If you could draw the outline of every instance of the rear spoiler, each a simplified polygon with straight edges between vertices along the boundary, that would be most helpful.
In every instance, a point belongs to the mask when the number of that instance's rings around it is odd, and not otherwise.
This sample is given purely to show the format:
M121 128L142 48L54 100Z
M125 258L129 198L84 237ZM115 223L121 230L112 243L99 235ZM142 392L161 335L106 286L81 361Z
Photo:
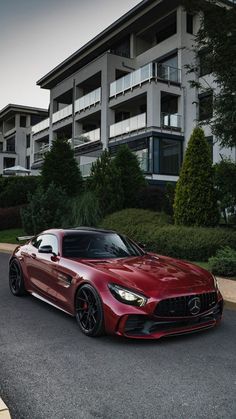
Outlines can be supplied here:
M35 236L21 236L16 238L18 242L25 241L27 241L33 238Z

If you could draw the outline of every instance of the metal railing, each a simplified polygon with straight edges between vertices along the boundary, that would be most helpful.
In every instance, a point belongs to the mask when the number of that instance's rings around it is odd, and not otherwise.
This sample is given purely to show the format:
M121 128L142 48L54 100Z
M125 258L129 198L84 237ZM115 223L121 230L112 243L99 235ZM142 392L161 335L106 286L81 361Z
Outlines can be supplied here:
M111 138L125 134L129 134L131 132L140 130L145 128L146 126L146 113L144 113L138 115L122 121L114 124L110 126L110 138Z
M161 127L164 128L172 129L176 129L180 130L182 125L182 116L176 113L176 114L161 113Z
M113 97L117 95L126 91L131 90L136 86L142 85L144 83L153 79L160 79L171 82L181 83L181 69L165 65L166 64L160 64L152 62L118 79L110 84L110 97Z
M83 110L92 106L95 106L96 104L101 102L101 87L81 97L75 101L75 112L80 112Z
M54 113L52 117L52 122L55 123L61 120L71 116L72 114L72 104L71 104Z
M41 131L45 130L49 128L49 118L46 119L37 124L32 127L32 131L34 135L35 134Z

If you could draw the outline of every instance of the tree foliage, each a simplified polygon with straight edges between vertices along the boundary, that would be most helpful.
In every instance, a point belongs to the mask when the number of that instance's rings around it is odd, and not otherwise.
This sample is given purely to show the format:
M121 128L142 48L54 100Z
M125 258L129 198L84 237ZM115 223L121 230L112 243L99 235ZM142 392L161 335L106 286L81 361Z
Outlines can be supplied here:
M189 141L176 189L174 205L174 213L175 223L179 225L194 226L216 226L219 220L219 214L213 180L214 179L209 146L205 138L203 130L200 128L195 128Z
M229 159L222 159L220 162L214 165L215 180L215 184L217 192L217 197L220 203L221 210L224 214L226 222L227 220L225 209L227 208L236 206L236 163L235 163Z
M85 191L79 198L77 197L72 200L71 205L71 211L70 226L73 227L83 226L92 227L96 227L101 220L102 216L100 207L98 199L94 192L90 191Z
M60 138L53 141L52 146L49 152L45 156L42 169L42 184L44 189L46 190L49 184L53 182L55 185L64 189L68 196L74 196L78 195L82 188L82 182L83 184L82 176L75 158L74 157L74 152L70 146L67 140Z
M88 184L88 188L93 191L94 191L98 199L101 210L103 215L108 214L123 208L123 191L120 176L120 172L112 160L109 153L106 149L97 160L93 163L91 171L91 175Z
M29 194L28 198L29 202L28 206L22 210L22 215L21 213L23 227L25 232L29 234L37 234L46 229L51 228L60 228L67 223L67 218L70 212L70 208L68 200L68 197L63 189L55 186L52 182L48 187L45 192L41 186L33 194Z
M224 5L212 0L182 0L188 12L195 13L200 12L201 17L199 30L195 37L195 42L193 47L196 57L196 63L187 66L189 72L195 73L197 78L191 82L192 86L199 87L203 90L209 89L209 86L204 79L201 84L198 79L199 71L199 52L206 53L207 66L212 70L215 85L213 100L214 116L213 120L206 120L205 123L210 124L214 135L219 139L221 146L227 146L232 147L236 145L236 74L235 70L236 66L236 6L233 2L231 7Z
M123 189L124 199L123 208L132 208L137 206L138 202L138 195L142 189L146 186L145 178L140 166L137 156L133 153L127 145L120 146L116 155L114 159L114 164L120 173L120 178L122 189Z

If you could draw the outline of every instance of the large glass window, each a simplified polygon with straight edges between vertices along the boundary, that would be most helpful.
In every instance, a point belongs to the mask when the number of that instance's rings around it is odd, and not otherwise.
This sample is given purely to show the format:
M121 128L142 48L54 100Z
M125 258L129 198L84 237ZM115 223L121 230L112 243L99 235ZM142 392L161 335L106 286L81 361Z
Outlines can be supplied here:
M160 139L160 174L173 175L178 175L179 173L181 162L181 143L182 142L173 140L165 139Z
M213 117L213 95L212 91L211 91L203 94L199 95L199 121L205 120Z

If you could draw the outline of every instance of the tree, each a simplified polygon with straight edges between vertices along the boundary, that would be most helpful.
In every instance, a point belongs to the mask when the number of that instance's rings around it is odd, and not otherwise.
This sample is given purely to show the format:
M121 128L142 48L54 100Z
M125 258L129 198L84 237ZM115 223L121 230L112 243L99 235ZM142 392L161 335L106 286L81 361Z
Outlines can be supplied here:
M216 194L214 188L214 174L212 166L209 146L205 138L203 130L200 128L195 128L189 141L176 189L174 205L174 218L176 224L190 226L215 226L219 221L219 211L217 205Z
M204 91L209 89L209 85L203 77L203 83L199 83L199 69L200 63L203 59L205 64L213 75L214 81L213 101L214 117L212 120L206 120L205 123L211 125L212 133L219 139L221 146L225 146L232 147L236 145L236 74L235 70L236 66L236 4L232 2L232 6L219 6L218 2L211 0L182 0L188 12L193 13L200 13L201 18L200 23L200 28L195 37L195 42L193 47L196 58L196 62L187 66L188 72L195 73L196 79L191 81L192 87L200 88ZM211 82L211 89L213 85Z
M114 164L120 172L120 179L124 195L124 199L123 208L132 208L137 206L140 192L146 185L146 181L142 171L137 157L130 149L127 145L120 146L116 155L114 159Z
M82 182L83 184L82 176L75 158L74 157L74 152L71 147L67 140L60 138L53 141L50 151L46 153L43 164L42 171L42 184L44 189L46 190L49 184L53 182L55 185L60 187L64 189L68 196L74 196L78 195L82 188Z
M220 202L221 211L223 212L225 220L227 223L226 208L227 208L236 206L236 163L235 163L229 159L222 159L220 162L214 165L215 180L215 184L217 192L217 197Z
M29 234L37 234L46 229L51 228L61 228L64 224L67 225L67 220L70 214L70 205L68 199L68 197L65 192L61 187L56 187L55 183L51 183L45 192L42 187L37 188L33 194L29 194L28 199L29 203L28 206L23 209L21 214L23 227L25 232Z
M90 178L88 182L88 188L95 192L98 199L102 214L105 215L119 210L123 208L123 192L120 177L120 172L115 165L111 158L109 153L106 149L92 166Z

